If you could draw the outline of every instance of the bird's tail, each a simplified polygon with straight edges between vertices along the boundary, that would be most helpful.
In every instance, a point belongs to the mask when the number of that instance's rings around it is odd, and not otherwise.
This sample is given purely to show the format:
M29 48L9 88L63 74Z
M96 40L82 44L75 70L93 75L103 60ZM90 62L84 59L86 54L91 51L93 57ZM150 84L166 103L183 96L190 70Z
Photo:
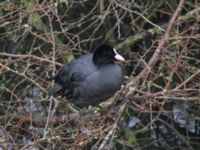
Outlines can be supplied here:
M53 87L50 88L48 92L49 92L49 95L55 96L61 92L62 90L62 86L60 84L56 83L55 83Z

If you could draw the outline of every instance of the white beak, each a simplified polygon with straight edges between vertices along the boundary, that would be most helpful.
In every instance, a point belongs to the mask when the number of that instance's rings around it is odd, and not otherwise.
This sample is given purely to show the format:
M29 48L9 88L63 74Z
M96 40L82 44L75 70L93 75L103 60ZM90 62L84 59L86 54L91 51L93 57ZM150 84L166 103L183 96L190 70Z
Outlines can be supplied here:
M114 56L117 61L125 61L124 57L123 57L119 54L117 53L115 49L113 49L115 54L115 56Z

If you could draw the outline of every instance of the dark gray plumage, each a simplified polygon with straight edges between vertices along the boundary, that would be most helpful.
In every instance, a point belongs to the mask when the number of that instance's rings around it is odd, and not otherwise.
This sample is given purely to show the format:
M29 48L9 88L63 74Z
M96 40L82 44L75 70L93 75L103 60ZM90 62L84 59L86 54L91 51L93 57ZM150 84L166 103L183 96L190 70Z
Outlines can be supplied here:
M104 44L101 45L92 53L84 55L75 60L70 61L69 63L62 66L58 71L53 78L55 80L55 84L50 91L51 95L56 95L61 94L67 97L71 102L80 107L97 104L108 99L118 90L119 90L123 79L123 73L121 67L114 61L124 61L123 57L117 53L115 49L108 45Z

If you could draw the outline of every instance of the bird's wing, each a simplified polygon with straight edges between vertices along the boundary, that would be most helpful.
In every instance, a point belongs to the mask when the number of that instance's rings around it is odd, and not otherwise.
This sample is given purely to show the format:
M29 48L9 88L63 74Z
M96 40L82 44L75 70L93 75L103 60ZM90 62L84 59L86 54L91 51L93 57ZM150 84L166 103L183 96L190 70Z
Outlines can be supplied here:
M69 93L73 93L73 89L79 86L80 83L85 79L88 74L88 73L81 70L79 69L83 67L81 64L73 61L69 62L71 63L66 64L58 70L58 72L54 75L53 80L55 81L55 85L53 87L51 91L54 91L51 93L55 93L52 95L54 95L62 91L64 95L69 95Z

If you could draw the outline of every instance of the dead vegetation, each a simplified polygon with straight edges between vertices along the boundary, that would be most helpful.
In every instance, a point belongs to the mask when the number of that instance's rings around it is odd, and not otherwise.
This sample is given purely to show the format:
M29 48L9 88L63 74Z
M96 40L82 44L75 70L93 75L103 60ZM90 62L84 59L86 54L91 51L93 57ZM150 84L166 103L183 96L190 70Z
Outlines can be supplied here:
M128 0L122 1L117 0L107 1L103 0L91 1L86 0L82 1L74 0L56 2L38 1L20 1L13 0L0 2L0 112L0 149L16 149L26 150L51 149L59 150L68 149L91 149L96 150L110 149L114 150L142 149L198 149L200 145L200 99L199 95L200 91L200 2L196 0L173 0L159 1L155 0L133 1ZM77 113L73 106L69 106L66 100L60 97L53 98L48 96L48 90L52 85L51 77L61 65L94 48L105 41L116 47L127 60L125 67L127 78L121 90L113 97L114 101L104 110L99 111L95 109L81 110L81 113Z

